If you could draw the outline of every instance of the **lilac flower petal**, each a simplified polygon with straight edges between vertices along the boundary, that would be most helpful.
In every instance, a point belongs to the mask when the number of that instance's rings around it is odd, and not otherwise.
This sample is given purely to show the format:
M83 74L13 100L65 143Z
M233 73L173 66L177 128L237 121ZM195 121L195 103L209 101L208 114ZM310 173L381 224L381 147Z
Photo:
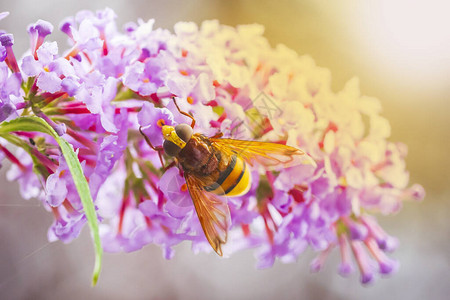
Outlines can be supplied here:
M292 201L288 193L277 190L272 200L272 204L280 211L284 212L288 212L289 208L290 205Z
M345 277L346 277L353 273L354 272L354 268L351 264L347 263L341 262L338 270L339 274Z
M66 17L59 25L59 29L66 34L70 36L72 36L72 35L71 31L73 26L75 25L72 17Z
M46 182L47 198L47 203L51 206L56 207L61 205L66 198L68 190L67 189L65 180L60 180L59 178L59 174L55 173L51 175L50 175Z
M16 153L17 158L26 169L25 171L20 168L15 164L13 164L6 174L9 181L17 181L19 184L21 196L26 200L40 196L42 193L41 187L42 187L38 177L37 177L33 171L33 164L30 155L20 148Z
M58 53L58 46L56 42L46 42L36 51L37 55L40 62L44 65L48 64L53 61L55 57Z
M7 50L4 46L0 45L0 62L6 61L5 60L7 56Z
M185 218L188 213L193 210L193 206L180 206L173 203L175 202L170 201L165 205L165 209L166 209L168 214L173 217L176 218L181 219Z
M54 93L60 90L61 90L61 84L62 80L54 73L46 72L42 72L38 78L37 83L38 87L45 91L52 93Z
M394 273L398 270L399 266L399 265L398 261L389 259L386 260L379 263L380 271L381 274L389 274Z
M372 283L374 279L374 277L373 273L362 273L361 276L360 280L362 284L367 285Z
M263 269L267 268L272 267L275 261L275 257L272 252L270 246L264 244L256 254L257 259L257 263L256 267L259 269Z
M65 243L68 243L79 236L80 232L87 220L86 219L85 215L80 214L80 215L71 218L67 220L61 219L55 221L52 225L49 230L48 235L50 241L54 241L56 237L57 238Z
M143 72L145 67L143 63L139 62L135 62L135 63L125 69L125 73L123 77L123 84L134 91L138 91L142 83L140 80L140 76Z
M41 64L37 61L30 55L25 57L24 56L22 63L21 68L23 71L27 76L36 76L42 72L42 68Z
M4 82L4 86L2 87L2 91L0 91L0 97L4 99L9 97L9 99L13 102L13 96L20 97L22 92L21 90L22 78L20 73L12 73Z
M9 12L1 12L0 15L0 20L4 19L5 18L9 15Z
M12 34L1 34L0 37L0 41L1 45L5 47L9 47L13 45L14 43L14 38Z
M85 49L89 51L94 51L101 48L103 43L100 38L100 33L95 27L91 20L86 19L81 22L79 26L78 31L73 31L72 33L73 37L77 44L80 49Z
M397 249L399 244L399 242L398 238L390 236L387 236L386 239L383 240L383 242L380 242L379 245L382 250L389 252L391 252Z
M44 37L50 34L53 30L53 25L50 23L46 21L39 19L36 23L29 25L28 29L27 29L29 33L33 33L36 32L39 36Z
M192 76L187 77L180 74L175 73L168 77L167 82L167 88L168 86L170 92L177 96L182 98L186 98L191 92L194 87L195 83L195 78L191 77Z
M207 102L214 99L215 97L215 91L212 78L205 73L201 73L198 77L195 85L193 89L192 93L196 99L202 103Z
M141 110L138 114L138 121L141 126L146 127L142 129L144 133L150 140L155 146L161 145L163 141L163 137L161 131L163 125L167 125L172 126L175 122L172 113L166 108L158 108L149 103L144 103Z
M57 59L50 63L48 67L50 71L54 72L56 75L61 76L66 76L75 75L74 72L73 66L69 63L69 61L63 58L57 58Z
M66 92L69 96L73 97L77 92L80 85L77 79L74 77L69 76L62 79L61 84L61 89Z
M152 217L156 216L160 214L160 212L156 204L149 200L143 202L139 205L139 209L143 212L143 214L147 216Z
M186 186L184 178L180 176L179 172L176 168L172 168L165 172L161 179L160 186L161 191L163 192L167 199L167 203L165 208L170 215L176 218L184 218L188 212L193 209L193 204Z
M420 201L424 199L425 197L425 190L422 186L418 184L414 184L407 190L407 194L410 195L411 198L417 201Z
M127 145L127 127L128 123L124 113L124 111L122 111L121 115L116 116L114 122L120 126L117 135L111 135L104 138L101 142L96 159L97 163L92 175L89 184L92 196L96 199L98 191L110 174L117 161L121 159L123 152Z
M346 223L350 231L350 238L354 240L365 240L368 234L368 229L363 224L359 224L349 219L348 218Z
M312 261L311 261L309 269L310 269L310 272L314 272L312 273L319 272L321 270L322 266L322 262L318 259L317 258Z
M9 103L0 103L0 122L4 121L5 120L12 114L13 114L16 110L15 106Z

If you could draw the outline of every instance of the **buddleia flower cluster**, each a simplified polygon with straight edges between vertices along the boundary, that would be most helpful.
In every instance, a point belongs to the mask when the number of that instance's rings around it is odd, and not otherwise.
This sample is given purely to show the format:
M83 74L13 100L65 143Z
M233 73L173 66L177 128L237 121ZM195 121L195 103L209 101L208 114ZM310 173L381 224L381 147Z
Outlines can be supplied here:
M408 185L409 177L405 167L406 145L389 141L390 123L381 116L381 105L377 99L359 94L358 79L352 79L337 93L332 91L330 70L316 66L310 56L301 56L282 44L273 48L263 36L264 29L261 25L225 26L216 21L205 21L199 26L190 22L176 23L173 32L153 26L154 20L127 23L121 31L115 23L116 15L111 9L96 12L82 11L62 21L58 28L67 35L70 47L62 50L49 36L54 30L52 23L40 20L29 26L30 49L20 59L13 51L14 37L5 31L0 32L0 127L14 120L31 116L40 118L73 147L89 187L98 218L103 249L109 252L132 252L150 244L160 245L166 259L174 257L174 246L190 240L194 252L212 252L203 232L180 170L176 167L166 168L173 161L165 154L161 162L157 152L150 148L138 131L141 126L153 145L162 145L161 126L191 122L175 108L174 98L182 111L190 113L197 121L195 130L207 136L222 132L225 137L244 140L267 141L291 145L304 151L316 162L273 171L256 166L252 168L253 181L249 192L243 196L227 199L231 215L228 241L223 250L226 256L243 249L254 248L258 268L271 267L275 261L294 262L309 246L319 254L310 265L312 270L319 270L332 250L340 250L341 262L337 270L344 276L359 268L362 283L371 282L377 273L390 274L396 269L398 263L387 255L397 247L398 241L383 230L375 216L394 214L400 210L405 199L422 200L424 189L418 184ZM48 240L68 243L77 238L88 220L66 160L54 137L29 129L0 134L0 159L12 162L7 174L9 180L18 182L23 199L37 198L54 220L48 231Z

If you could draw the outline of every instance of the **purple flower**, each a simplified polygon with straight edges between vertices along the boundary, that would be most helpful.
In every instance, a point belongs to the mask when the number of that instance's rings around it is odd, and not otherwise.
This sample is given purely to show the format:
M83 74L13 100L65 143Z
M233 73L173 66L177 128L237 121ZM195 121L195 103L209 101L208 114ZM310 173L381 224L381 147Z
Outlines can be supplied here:
M103 43L100 37L100 32L95 25L96 20L92 12L88 11L81 11L76 15L75 19L78 24L78 29L74 22L72 27L70 25L70 35L78 52L83 50L94 51L102 48Z
M100 233L104 250L110 252L115 252L124 251L128 252L137 250L141 248L152 241L152 236L148 234L147 221L143 213L134 206L129 196L124 195L125 181L124 172L115 172L105 179L104 184L100 185L97 197L97 203L99 210L99 214L109 222L100 225Z
M2 45L0 43L0 62L4 62L7 56L7 52L6 48Z
M84 214L80 213L76 211L69 211L64 208L61 207L57 208L52 208L55 215L55 220L51 226L48 231L48 238L51 242L55 241L59 239L65 243L68 243L79 236L80 232L87 220Z
M164 194L167 200L165 205L165 209L169 215L175 218L184 218L188 213L194 209L192 200L189 194L185 180L182 176L180 176L178 168L172 168L167 170L161 178L160 185L160 189Z
M106 132L116 133L118 130L114 122L115 108L110 104L116 95L117 79L110 77L106 78L97 71L96 71L86 75L83 82L76 93L75 98L86 104L86 106L92 114L99 114L101 125Z
M89 184L92 196L95 200L99 189L111 172L116 163L121 159L127 144L127 138L128 120L124 108L121 114L116 116L114 121L118 128L118 132L117 135L112 135L106 136L101 142L97 154L96 161L96 165L91 175Z
M351 247L357 263L360 271L361 277L360 279L362 284L367 284L371 283L374 279L374 272L371 266L372 265L372 261L371 260L367 255L364 249L361 241L354 241L352 242L351 243Z
M84 20L88 19L92 20L93 23L100 31L105 33L106 31L111 30L111 31L115 30L116 25L114 21L117 17L117 16L113 10L109 8L105 8L104 10L100 10L96 11L95 15L91 15L91 11L87 11L85 15L83 12L83 17L80 17L80 14L77 15L77 18L81 18Z
M72 65L64 58L57 58L58 49L55 41L51 43L44 43L37 51L37 60L32 56L28 56L24 57L21 67L25 75L32 77L38 76L37 86L43 90L52 93L57 92L61 90L63 78L67 76L73 76L75 73Z
M142 95L147 96L151 94L156 92L158 87L156 83L152 81L148 78L149 76L145 74L145 69L146 67L144 63L140 62L136 62L127 68L123 77L123 81L124 85Z
M103 242L105 251L112 252L117 252L121 251L130 252L138 250L152 241L152 235L148 231L144 215L136 208L128 208L125 213L120 232L108 231L101 229L101 235Z
M139 124L143 127L144 134L148 137L154 146L162 145L163 140L162 131L161 133L162 126L167 125L171 126L175 124L171 111L166 108L159 108L155 107L151 104L147 102L143 104L142 108L138 114L138 120Z
M0 101L0 122L4 121L5 120L16 111L16 107L9 103L1 103Z
M1 44L0 53L0 60L1 62L6 61L6 62L13 73L20 73L20 72L12 47L14 43L14 38L12 34L5 33L1 33L0 36L0 46Z
M136 41L139 48L143 50L143 54L145 51L147 57L154 56L162 50L167 50L170 43L174 40L174 36L169 32L171 31L161 28L153 29L153 27L155 20L151 19L146 22L139 20L137 24L132 23L128 23L126 28L130 38ZM134 30L129 30L132 28Z
M14 38L12 34L7 34L2 32L2 34L0 36L0 41L2 46L5 47L11 47L14 43Z
M349 218L345 217L341 218L349 230L349 234L351 239L354 240L360 240L364 241L368 235L368 231L367 227L354 221Z
M154 57L149 58L144 62L137 61L125 68L125 73L123 76L123 84L132 90L143 96L147 96L157 92L158 88L162 87L165 81L170 79L169 73L170 74L177 71L174 58L170 54L165 51L161 51ZM183 78L179 80L185 79Z
M0 20L1 20L8 16L9 14L9 12L1 12L0 15Z
M40 20L40 18L37 22L28 26L27 30L30 36L31 48L31 52L36 59L37 55L36 51L43 43L46 36L52 33L53 29L53 25L46 21Z
M12 164L11 168L7 171L7 179L10 181L18 181L20 189L21 197L28 200L32 198L41 197L43 194L42 186L40 182L40 178L33 172L33 163L29 155L23 150L19 148L15 155L20 162L20 164Z
M66 163L62 155L59 160L59 165L55 172L48 177L46 183L46 190L47 192L46 197L46 201L50 206L57 207L63 203L67 197L68 193L68 185L73 185L73 181L70 172ZM75 196L77 196L76 189L75 191Z
M140 210L151 222L148 228L153 237L153 242L160 245L163 249L163 255L166 259L170 259L173 257L174 253L172 246L176 245L184 240L191 240L194 244L199 242L204 243L205 241L203 234L198 235L197 233L202 232L201 228L195 213L192 210L186 214L183 219L171 217L167 212L163 211L152 201L146 200L139 205ZM157 203L161 203L159 199Z
M80 86L80 84L77 77L70 75L62 79L61 84L61 90L65 92L71 97L75 96Z
M63 20L59 25L59 29L64 33L68 35L71 39L73 39L72 32L72 28L76 25L73 17L68 17L64 19Z
M339 242L339 246L341 257L341 261L339 265L338 271L340 275L344 276L344 277L349 275L354 272L354 267L352 262L351 261L351 256L350 249L348 244L347 237L343 234L342 234L338 236Z
M0 62L3 62L5 59L7 54L5 46L4 47L1 43L0 45ZM9 12L1 12L0 15L0 21L9 15ZM4 34L2 33L4 32L0 32L0 35Z

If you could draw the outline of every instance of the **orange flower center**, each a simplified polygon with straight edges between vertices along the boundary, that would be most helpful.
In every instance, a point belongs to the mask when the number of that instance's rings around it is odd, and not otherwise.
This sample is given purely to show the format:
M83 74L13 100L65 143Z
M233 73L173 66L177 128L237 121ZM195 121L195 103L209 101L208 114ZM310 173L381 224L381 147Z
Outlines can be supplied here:
M181 75L186 76L190 75L189 74L186 70L181 70L179 71Z
M189 96L187 97L187 101L189 104L193 104L194 102L194 101L193 97Z
M165 125L165 120L163 119L159 119L157 122L157 126L161 128Z
M182 192L186 192L188 190L187 185L185 182L180 188L180 189Z

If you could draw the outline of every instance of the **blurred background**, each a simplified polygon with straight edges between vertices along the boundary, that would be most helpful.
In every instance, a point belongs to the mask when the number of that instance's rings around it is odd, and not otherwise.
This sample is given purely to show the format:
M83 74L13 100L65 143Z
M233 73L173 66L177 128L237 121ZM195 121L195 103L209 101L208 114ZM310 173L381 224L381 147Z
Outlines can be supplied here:
M156 27L172 28L177 21L193 21L198 23L207 19L218 19L221 23L231 25L257 23L265 25L265 35L273 46L281 42L301 54L311 55L319 66L329 68L333 76L332 88L336 92L342 89L346 81L355 76L360 78L362 94L379 98L384 106L383 115L390 120L392 128L391 141L402 141L409 146L407 165L411 175L411 183L421 183L428 193L423 203L407 202L398 216L380 217L380 222L390 234L399 237L402 245L392 256L401 261L400 271L388 279L380 279L370 286L361 287L358 273L345 280L337 274L338 254L336 250L320 273L310 275L308 265L314 254L309 250L294 264L285 265L277 262L272 269L256 270L252 251L241 252L227 259L219 259L216 255L192 254L189 243L179 244L174 260L165 261L158 246L150 246L131 254L106 254L99 282L95 289L90 286L94 257L89 231L85 228L80 238L68 245L59 242L48 244L46 232L54 217L35 202L20 199L17 183L6 182L6 166L0 170L0 299L295 299L448 299L450 266L450 182L449 178L450 122L450 17L450 2L443 0L417 1L408 0L388 1L295 1L291 0L265 1L234 1L204 0L191 1L119 0L76 1L24 0L7 1L1 0L0 11L10 11L10 16L0 22L0 28L15 34L15 54L19 56L28 48L27 25L41 18L57 26L63 18L83 9L97 10L109 6L117 13L119 26L137 19L156 18ZM63 34L56 30L51 39L57 40L62 49L65 44Z

